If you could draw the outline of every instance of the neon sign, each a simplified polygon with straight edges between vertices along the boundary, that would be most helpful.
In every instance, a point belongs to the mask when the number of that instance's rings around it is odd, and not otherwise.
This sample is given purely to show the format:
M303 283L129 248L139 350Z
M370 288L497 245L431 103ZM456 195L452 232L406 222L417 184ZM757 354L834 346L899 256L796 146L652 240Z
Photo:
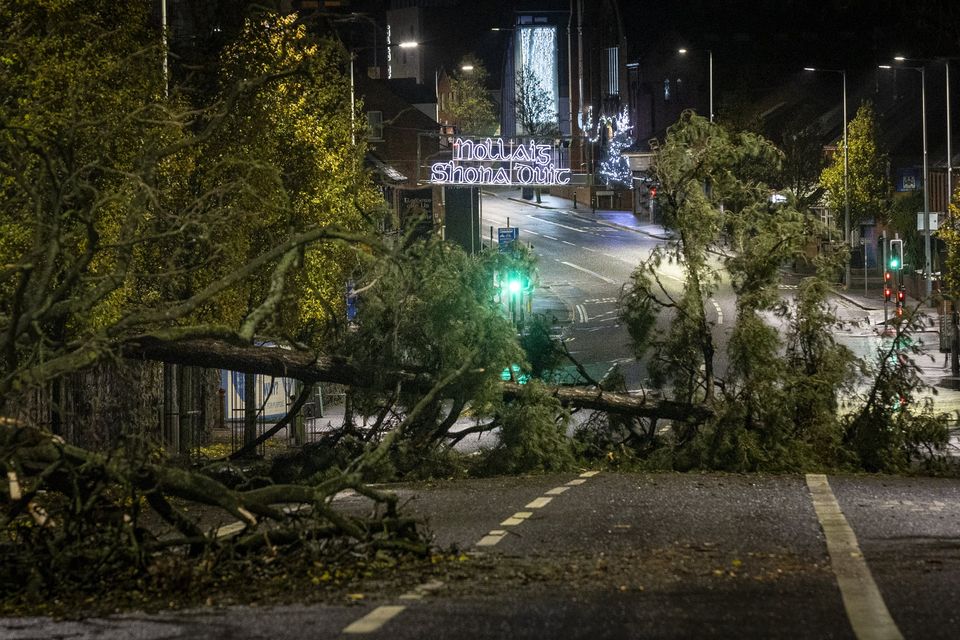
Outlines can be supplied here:
M431 167L430 183L456 185L512 185L535 186L566 185L570 183L571 176L569 168L561 166L560 150L553 144L545 144L534 141L516 141L512 139L494 138L478 139L456 138L453 144L451 161L435 162Z

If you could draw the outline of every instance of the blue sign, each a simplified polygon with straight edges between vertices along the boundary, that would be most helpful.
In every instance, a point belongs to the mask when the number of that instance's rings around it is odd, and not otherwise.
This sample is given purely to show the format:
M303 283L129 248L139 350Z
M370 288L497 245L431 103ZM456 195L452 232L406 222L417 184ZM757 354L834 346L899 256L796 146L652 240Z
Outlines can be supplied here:
M357 313L357 308L354 282L351 280L347 282L346 289L346 314L348 322L352 322L355 320Z
M519 228L515 227L508 227L506 228L498 228L498 244L500 253L510 252L512 243L518 240L519 232Z
M906 168L901 168L897 170L897 175L895 189L898 192L904 192L919 191L922 187L922 174L920 169L915 167L910 167Z

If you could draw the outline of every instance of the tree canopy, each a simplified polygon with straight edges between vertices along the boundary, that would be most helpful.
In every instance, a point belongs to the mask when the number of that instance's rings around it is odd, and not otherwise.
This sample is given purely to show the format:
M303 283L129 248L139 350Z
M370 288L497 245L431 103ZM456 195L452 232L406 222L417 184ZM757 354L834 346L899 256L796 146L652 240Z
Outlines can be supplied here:
M138 337L233 336L250 341L256 333L304 337L303 330L339 315L340 293L376 196L356 148L352 145L342 49L331 42L314 42L293 18L267 14L251 19L239 42L225 49L221 93L211 104L193 105L174 92L166 99L159 44L139 4L61 2L6 4L2 49L2 176L2 316L0 396L117 354L123 342Z
M559 125L557 111L550 94L535 73L523 66L519 66L516 71L515 78L515 112L517 123L522 130L522 134L534 137L547 137L559 135Z
M450 114L458 132L467 135L487 136L496 134L499 125L497 113L487 85L489 81L489 74L483 64L473 56L468 55L461 59L450 80L451 100L446 109Z
M886 154L879 148L876 118L872 104L866 101L860 106L855 116L848 124L847 137L847 154L850 218L851 225L856 225L868 219L880 220L886 217L889 188L886 176ZM830 163L821 173L821 182L827 191L827 204L834 212L843 212L845 208L844 169L844 143L841 139Z
M792 299L784 300L779 290L784 262L804 260L805 248L820 234L819 223L811 214L771 202L769 177L780 175L781 152L759 135L733 132L687 111L668 131L667 137L656 149L658 201L672 238L638 266L621 300L621 315L627 323L638 357L648 358L653 384L683 403L701 400L714 409L713 417L677 428L672 450L674 466L712 466L741 469L797 469L811 463L840 466L849 460L870 469L901 469L914 453L917 436L943 446L944 431L930 405L902 408L922 385L911 360L910 342L902 337L917 329L919 319L912 314L896 322L896 339L881 343L874 363L859 362L831 333L837 322L826 297L843 254L823 251L814 259L815 273L802 279ZM736 315L728 333L710 319L708 302L715 293L729 286L736 298ZM668 264L679 265L684 277L679 289L664 282L660 271ZM657 323L658 312L672 315L667 325Z

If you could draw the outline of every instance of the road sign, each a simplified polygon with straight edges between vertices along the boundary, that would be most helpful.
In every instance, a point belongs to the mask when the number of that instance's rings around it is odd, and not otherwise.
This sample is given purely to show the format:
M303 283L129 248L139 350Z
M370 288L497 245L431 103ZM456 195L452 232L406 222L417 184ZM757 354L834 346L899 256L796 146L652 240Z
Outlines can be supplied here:
M938 230L938 223L940 212L931 212L929 214L931 232ZM917 231L925 231L924 220L924 212L917 212Z
M519 232L519 228L515 227L508 227L504 228L498 228L498 245L500 254L510 251L512 243L518 240Z

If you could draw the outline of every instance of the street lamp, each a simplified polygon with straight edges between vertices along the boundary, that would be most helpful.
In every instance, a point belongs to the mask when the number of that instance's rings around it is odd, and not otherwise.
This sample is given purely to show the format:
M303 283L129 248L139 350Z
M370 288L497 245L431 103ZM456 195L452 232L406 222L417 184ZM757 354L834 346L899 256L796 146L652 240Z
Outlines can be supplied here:
M714 97L713 78L713 55L711 49L707 49L708 57L709 90L709 120L712 124L714 121L714 102L713 95ZM684 55L690 51L685 48L681 48L677 50L679 54Z
M903 66L897 68L911 69L917 71L921 74L921 104L923 159L923 186L924 208L923 212L924 230L926 288L926 297L929 298L932 294L931 232L930 227L929 190L928 157L925 88L925 67ZM882 69L892 69L891 65L878 65ZM894 59L899 62L907 59L902 56L898 56Z
M373 47L349 47L350 65L349 71L350 81L351 135L351 141L355 145L355 100L354 63L357 52L372 49L375 67L379 66L377 60L377 30L382 28L376 21L367 15L360 13L352 13L345 17L334 21L336 23L357 23L361 21L365 22L372 26L373 40ZM389 43L385 45L388 49L395 46L406 49L417 47L419 43L415 41L404 41L397 43Z
M805 71L836 73L840 74L842 79L842 96L843 140L844 152L843 156L844 166L844 241L848 246L852 254L852 244L850 215L849 178L848 135L848 122L846 76L846 70L830 69L820 69L812 67L805 67ZM845 268L845 279L844 283L846 288L850 288L851 276L850 256L847 257ZM864 265L866 265L866 256L864 256Z
M351 140L352 144L356 144L355 133L355 93L354 70L354 62L357 52L366 49L363 47L355 49L350 49L350 69L350 99L351 121ZM419 43L415 41L404 41L399 43L387 44L386 47L398 47L408 49L418 47Z

